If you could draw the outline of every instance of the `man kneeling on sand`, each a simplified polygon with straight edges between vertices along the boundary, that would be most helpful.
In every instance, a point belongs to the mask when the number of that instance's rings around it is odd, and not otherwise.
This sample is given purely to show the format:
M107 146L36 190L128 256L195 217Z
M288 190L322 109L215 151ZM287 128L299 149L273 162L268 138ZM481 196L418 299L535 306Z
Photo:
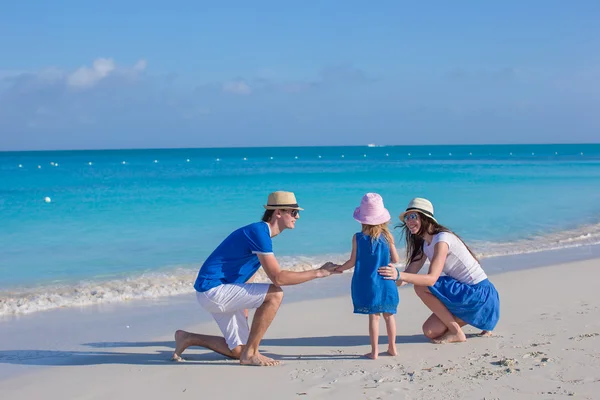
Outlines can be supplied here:
M281 363L259 353L259 344L275 316L283 298L283 292L280 286L293 285L328 276L335 272L335 265L330 263L324 264L320 269L298 272L281 270L272 248L272 238L286 229L293 229L302 209L298 206L294 193L279 191L269 194L262 221L239 228L228 236L213 252L206 260L200 269L195 285L197 299L201 306L214 317L224 337L192 333L181 330L175 332L176 348L172 359L176 361L183 361L180 354L190 346L199 346L207 348L231 358L239 359L241 365L275 366ZM261 265L272 284L264 283L249 283ZM257 308L250 328L248 324L247 309Z

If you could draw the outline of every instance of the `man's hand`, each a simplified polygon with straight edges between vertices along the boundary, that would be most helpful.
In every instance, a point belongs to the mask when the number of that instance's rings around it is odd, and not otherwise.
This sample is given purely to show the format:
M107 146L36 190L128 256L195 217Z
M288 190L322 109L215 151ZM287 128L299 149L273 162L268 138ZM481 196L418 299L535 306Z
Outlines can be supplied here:
M331 275L332 274L336 274L341 272L336 271L337 265L330 262L327 262L322 266L318 269L319 277L326 277Z

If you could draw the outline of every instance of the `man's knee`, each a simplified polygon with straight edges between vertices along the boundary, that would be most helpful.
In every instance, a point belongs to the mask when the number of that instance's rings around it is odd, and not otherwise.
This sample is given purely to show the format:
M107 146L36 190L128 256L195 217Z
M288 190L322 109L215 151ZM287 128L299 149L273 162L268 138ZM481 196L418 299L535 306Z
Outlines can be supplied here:
M242 344L232 349L230 349L231 354L233 359L239 359L241 355L243 348Z
M279 305L282 302L284 294L282 289L279 287L274 285L270 285L269 289L264 302L267 303L267 302Z

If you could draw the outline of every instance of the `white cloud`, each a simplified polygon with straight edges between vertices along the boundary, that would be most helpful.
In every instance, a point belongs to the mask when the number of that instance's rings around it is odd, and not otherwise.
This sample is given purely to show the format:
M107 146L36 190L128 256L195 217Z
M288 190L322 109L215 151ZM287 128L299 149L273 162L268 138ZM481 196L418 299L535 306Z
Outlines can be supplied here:
M117 74L130 78L135 77L146 69L147 65L146 60L142 59L138 61L131 67L118 67L113 59L107 58L98 58L93 62L92 67L83 66L68 75L66 79L66 84L70 87L77 89L87 89L93 87L102 80L112 75Z
M67 77L67 85L71 87L83 89L93 87L96 83L110 75L116 68L115 62L111 59L100 58L95 60L91 68L85 66L78 69Z
M222 89L225 92L241 95L248 95L252 93L251 87L242 80L236 81L230 81L223 84Z

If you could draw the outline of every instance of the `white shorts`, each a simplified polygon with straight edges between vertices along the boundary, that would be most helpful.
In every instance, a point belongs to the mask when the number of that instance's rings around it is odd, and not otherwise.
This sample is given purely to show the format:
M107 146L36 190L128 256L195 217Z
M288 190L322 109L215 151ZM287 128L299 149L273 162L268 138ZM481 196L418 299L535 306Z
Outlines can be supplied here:
M215 287L204 292L196 292L197 301L205 310L212 314L220 329L223 334L229 349L233 349L238 346L246 344L249 336L249 328L248 321L244 314L244 309L253 309L258 308L263 304L270 286L270 284L262 283L250 283L248 284L225 284Z

